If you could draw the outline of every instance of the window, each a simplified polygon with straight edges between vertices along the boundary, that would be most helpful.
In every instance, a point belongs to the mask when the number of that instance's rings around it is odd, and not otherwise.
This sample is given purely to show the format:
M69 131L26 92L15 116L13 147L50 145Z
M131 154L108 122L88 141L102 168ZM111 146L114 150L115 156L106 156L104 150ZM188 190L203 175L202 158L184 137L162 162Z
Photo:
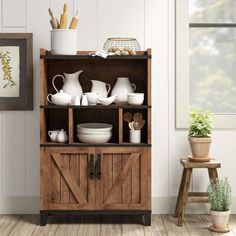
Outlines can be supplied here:
M211 111L216 114L216 128L236 128L236 0L176 0L176 93L176 124L177 128L186 128L188 124L188 112L190 107L200 107Z

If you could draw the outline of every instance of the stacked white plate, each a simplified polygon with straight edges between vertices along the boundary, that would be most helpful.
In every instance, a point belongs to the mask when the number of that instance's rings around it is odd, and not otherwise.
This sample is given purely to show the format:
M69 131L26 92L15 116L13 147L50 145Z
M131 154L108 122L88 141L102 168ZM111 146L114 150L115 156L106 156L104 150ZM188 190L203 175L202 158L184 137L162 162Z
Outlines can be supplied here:
M77 127L77 138L78 138L80 142L87 143L92 143L97 144L106 143L111 139L112 135L112 130L113 126L111 124L103 123L85 123L81 124L78 124Z

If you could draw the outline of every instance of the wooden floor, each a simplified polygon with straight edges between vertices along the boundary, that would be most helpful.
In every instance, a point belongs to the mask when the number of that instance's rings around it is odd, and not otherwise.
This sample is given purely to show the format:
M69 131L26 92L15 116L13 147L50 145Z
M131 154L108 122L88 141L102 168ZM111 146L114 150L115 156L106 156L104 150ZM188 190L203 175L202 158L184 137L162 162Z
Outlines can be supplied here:
M147 236L151 235L159 236L172 235L185 236L189 235L193 236L222 235L220 234L210 232L207 227L210 225L210 219L208 215L187 215L185 225L181 228L176 226L176 219L169 215L154 215L152 219L152 226L146 227L136 223L134 219L124 219L122 225L119 218L115 225L108 221L114 220L117 221L117 218L112 219L108 218L98 219L85 218L81 219L73 218L69 218L65 219L49 217L49 223L44 227L39 225L39 215L0 215L0 236L10 235L21 236L37 235L50 236L54 235L61 236L72 236L76 235L83 236L106 236L135 235L140 236L144 235ZM236 235L236 215L232 215L230 219L230 224L231 232L223 235Z

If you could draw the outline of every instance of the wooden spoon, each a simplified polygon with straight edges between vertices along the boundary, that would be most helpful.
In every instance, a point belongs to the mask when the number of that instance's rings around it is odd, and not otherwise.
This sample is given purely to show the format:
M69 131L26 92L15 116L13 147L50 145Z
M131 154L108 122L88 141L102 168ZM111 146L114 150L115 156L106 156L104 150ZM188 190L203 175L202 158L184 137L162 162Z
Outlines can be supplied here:
M138 112L134 113L133 117L134 121L140 123L143 118L142 114Z
M141 120L139 124L139 125L138 129L141 130L145 124L145 120Z
M138 130L140 125L138 122L134 121L133 124L133 128L136 130Z
M130 130L134 130L132 123L134 122L129 122L128 125L130 129Z
M124 112L124 121L129 122L133 121L132 120L132 114L130 112L126 112L125 114Z

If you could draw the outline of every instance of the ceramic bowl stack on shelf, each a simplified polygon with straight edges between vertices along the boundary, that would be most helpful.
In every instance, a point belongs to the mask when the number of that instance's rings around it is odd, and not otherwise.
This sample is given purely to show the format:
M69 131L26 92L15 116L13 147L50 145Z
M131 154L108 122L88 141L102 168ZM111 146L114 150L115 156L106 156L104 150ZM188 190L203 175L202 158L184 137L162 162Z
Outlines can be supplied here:
M108 143L112 136L112 130L113 126L111 124L103 123L83 123L77 125L77 137L80 142L87 143L93 143L95 144Z

